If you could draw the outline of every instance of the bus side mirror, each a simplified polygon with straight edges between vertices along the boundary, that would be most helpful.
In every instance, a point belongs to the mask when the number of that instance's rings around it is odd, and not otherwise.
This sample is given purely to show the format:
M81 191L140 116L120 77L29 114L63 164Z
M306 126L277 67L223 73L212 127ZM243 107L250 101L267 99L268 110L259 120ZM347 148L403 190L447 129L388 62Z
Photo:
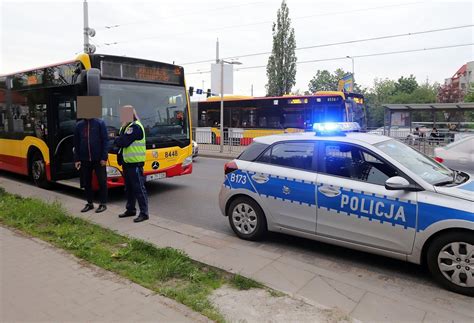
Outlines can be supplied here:
M95 68L92 68L87 71L87 77L86 75L87 83L87 96L100 96L100 70Z

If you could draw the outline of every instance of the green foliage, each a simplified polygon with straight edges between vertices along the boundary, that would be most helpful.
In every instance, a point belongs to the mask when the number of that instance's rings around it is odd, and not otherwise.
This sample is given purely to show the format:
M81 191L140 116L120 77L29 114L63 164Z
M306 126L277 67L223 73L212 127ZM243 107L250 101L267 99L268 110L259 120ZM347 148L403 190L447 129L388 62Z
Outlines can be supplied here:
M242 276L237 274L232 277L230 281L231 285L240 290L247 290L253 288L263 288L262 284L259 283L251 279Z
M410 94L418 88L418 83L413 75L410 75L410 76L406 78L402 76L398 80L395 84L395 92L400 94L404 93L405 94Z
M314 93L318 91L333 91L337 90L337 86L338 80L337 80L335 75L326 70L317 70L316 75L310 81L308 86L311 93Z
M367 111L368 127L381 127L384 123L384 111L383 104L425 103L431 103L436 102L437 89L439 85L436 83L419 85L412 74L408 78L402 77L397 81L386 79L374 79L374 86L368 91L364 93ZM417 119L418 115L414 115L413 118Z
M295 53L296 44L295 37L294 28L291 27L291 20L289 17L289 10L285 0L282 0L281 7L277 12L277 21L272 26L273 40L272 53L269 58L267 65L267 77L268 81L266 87L268 96L281 96L290 93L292 88L295 84L296 80L296 63L297 59Z
M470 91L466 94L464 98L464 102L474 102L474 83L471 83L469 89L470 87Z
M214 321L223 322L224 318L207 298L216 289L224 284L228 284L240 289L257 288L263 288L262 284L238 275L230 277L227 273L195 262L182 252L171 248L158 248L147 242L122 236L110 230L88 222L82 219L69 216L58 203L49 204L37 199L23 198L9 194L0 187L0 224L9 226L20 230L28 234L42 239L98 266L121 275L147 288L163 295L174 299L205 315Z
M317 70L316 74L310 81L308 85L309 91L310 93L314 93L318 91L336 91L338 87L339 80L343 78L343 76L349 73L339 68L332 73L326 70ZM361 93L362 90L355 82L354 87L354 92Z
M436 84L433 85L425 84L424 85L418 86L411 92L400 92L396 91L394 95L390 97L386 103L431 103L436 102L437 88Z

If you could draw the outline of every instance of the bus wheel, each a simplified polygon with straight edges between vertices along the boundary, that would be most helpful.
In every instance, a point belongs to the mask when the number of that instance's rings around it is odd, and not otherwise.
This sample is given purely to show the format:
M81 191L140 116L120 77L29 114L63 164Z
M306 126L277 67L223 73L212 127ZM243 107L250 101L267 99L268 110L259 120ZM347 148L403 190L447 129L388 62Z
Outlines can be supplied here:
M36 186L43 188L49 188L51 187L51 183L47 181L46 172L46 166L45 162L41 153L36 151L33 154L30 161L30 173L34 182Z

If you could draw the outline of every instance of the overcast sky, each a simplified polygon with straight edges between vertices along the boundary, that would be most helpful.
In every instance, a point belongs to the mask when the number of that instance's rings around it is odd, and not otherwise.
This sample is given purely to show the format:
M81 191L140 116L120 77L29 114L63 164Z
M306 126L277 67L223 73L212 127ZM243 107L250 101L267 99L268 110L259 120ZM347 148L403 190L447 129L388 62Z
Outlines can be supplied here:
M233 56L243 63L242 68L267 64L268 55L238 58L246 54L272 51L272 23L281 4L280 0L184 1L107 1L89 0L89 25L97 30L97 36L91 39L98 46L97 53L123 55L179 64L215 58L215 42L219 37L221 57ZM302 47L368 38L473 24L473 1L321 1L287 0L298 47ZM42 1L22 1L0 0L1 47L0 74L53 63L69 60L82 50L82 0ZM418 81L443 82L444 78L452 76L461 65L474 59L474 46L462 47L355 59L356 81L366 87L372 86L374 78L396 78L414 73ZM377 53L474 43L474 27L455 30L374 41L296 51L298 62ZM265 67L234 71L234 94L249 95L253 84L255 95L265 95L266 73ZM351 59L298 64L295 89L307 90L309 82L318 69L334 70L340 68L351 71ZM187 75L188 86L207 89L210 85L210 73ZM210 63L184 65L186 73L210 71ZM115 28L105 28L114 25L121 25Z

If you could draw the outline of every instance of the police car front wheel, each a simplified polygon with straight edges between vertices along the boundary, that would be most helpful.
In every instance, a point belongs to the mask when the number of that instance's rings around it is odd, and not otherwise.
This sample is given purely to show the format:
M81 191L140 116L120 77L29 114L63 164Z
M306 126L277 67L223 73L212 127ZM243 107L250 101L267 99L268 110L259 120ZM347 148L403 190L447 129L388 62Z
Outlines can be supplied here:
M257 240L263 237L267 230L266 220L262 210L254 200L246 197L239 197L230 203L227 213L231 227L236 234L236 235L243 239L250 240Z
M429 269L436 280L441 284L452 291L470 296L474 296L474 235L470 232L451 232L437 238L430 246L427 255L427 261Z

